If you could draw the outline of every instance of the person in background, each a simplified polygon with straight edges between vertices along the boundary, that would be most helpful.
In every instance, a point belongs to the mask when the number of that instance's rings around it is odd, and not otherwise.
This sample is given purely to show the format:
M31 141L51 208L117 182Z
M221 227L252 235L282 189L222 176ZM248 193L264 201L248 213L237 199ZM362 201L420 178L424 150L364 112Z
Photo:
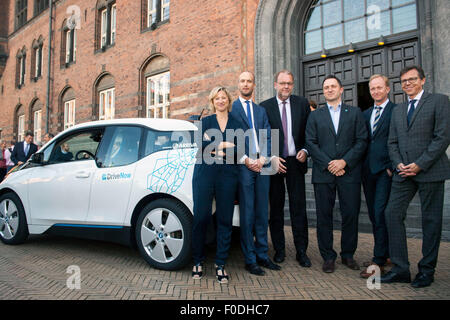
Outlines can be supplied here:
M20 165L26 162L31 156L33 154L38 150L37 145L33 143L33 139L34 135L31 131L26 131L24 141L16 143L16 144L11 155L11 158L15 165Z
M6 167L6 171L9 172L15 165L11 158L11 155L13 151L15 145L15 141L10 141L10 147L8 148L6 148L5 153Z
M6 146L6 142L1 140L0 141L0 182L2 181L5 176L7 172L6 159L6 154L5 154L7 149Z
M317 108L317 103L313 100L309 100L310 111L315 111Z
M44 145L51 140L54 136L52 133L47 132L44 136L43 139L42 144L43 142L43 146Z

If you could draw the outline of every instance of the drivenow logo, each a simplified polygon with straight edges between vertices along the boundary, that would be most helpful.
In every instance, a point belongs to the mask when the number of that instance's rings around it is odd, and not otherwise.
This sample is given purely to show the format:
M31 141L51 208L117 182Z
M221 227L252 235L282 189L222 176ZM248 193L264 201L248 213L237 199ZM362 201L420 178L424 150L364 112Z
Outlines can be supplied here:
M125 179L131 179L131 173L126 173L122 172L120 173L106 173L102 175L102 181L116 180Z

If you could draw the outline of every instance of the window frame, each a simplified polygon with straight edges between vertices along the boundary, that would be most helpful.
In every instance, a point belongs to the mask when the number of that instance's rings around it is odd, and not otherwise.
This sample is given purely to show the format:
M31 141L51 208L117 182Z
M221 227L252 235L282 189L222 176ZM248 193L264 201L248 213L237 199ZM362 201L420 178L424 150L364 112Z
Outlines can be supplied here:
M16 0L15 3L16 14L15 15L15 29L17 30L19 29L27 23L27 18L28 0Z
M72 100L65 101L64 104L64 130L65 130L75 125L76 105L76 99L70 99Z
M64 57L65 65L67 66L72 63L76 63L76 29L71 29L67 28L64 33L65 33L65 59Z
M372 12L368 14L368 0L362 0L364 7L364 14L360 15L356 15L348 18L344 17L344 0L316 0L311 4L306 13L306 17L302 34L302 41L303 45L302 52L306 60L310 57L320 55L320 53L324 51L328 54L329 51L335 51L340 48L345 48L352 44L357 44L369 42L373 43L377 43L380 36L372 37L369 38L368 21L375 14ZM389 37L408 32L418 32L419 24L417 11L418 7L416 0L412 0L396 5L392 5L392 0L390 0L388 7L384 8L379 11L380 14L388 12L389 15L390 27L389 33L380 35L384 37ZM393 11L396 9L405 7L414 5L416 10L416 28L404 31L396 32L394 31L393 18ZM346 24L360 20L360 19L364 19L364 39L360 41L346 43ZM324 24L324 5L335 2L335 1L339 3L342 15L340 21L328 25ZM339 36L341 41L341 45L326 48L325 43L325 29L338 26L341 26ZM320 32L320 48L316 51L307 52L307 43L306 38L308 33ZM310 21L312 14L315 10L319 10L319 26L307 30Z
M169 118L168 116L170 105L170 71L167 71L160 73L146 77L146 118L162 118L164 119ZM155 86L155 103L158 96L158 103L151 104L151 99L152 89L151 84L152 80L154 84L158 83L158 88L159 90L157 95ZM169 90L160 90L161 80L167 76L168 76L167 86ZM161 94L158 94L162 93L163 100L161 103L159 100ZM162 107L162 116L159 116L159 111ZM153 109L153 116L151 116L151 112Z
M99 91L99 120L109 120L114 119L115 113L115 87L114 87ZM109 106L107 102L108 94L109 92L111 95L111 102ZM109 116L106 115L106 107L110 108ZM102 95L105 96L105 100L102 99Z
M42 128L41 124L42 122L42 109L40 109L33 112L33 130L35 143L39 143L41 142Z
M18 114L17 121L17 141L20 142L24 140L25 130L25 115L23 114L19 115Z
M142 5L145 11L143 15L145 19L145 23L142 27L145 29L149 29L154 30L160 25L166 23L170 21L170 0L166 2L166 0L141 0L146 2ZM169 12L166 19L164 19L164 14L167 9Z

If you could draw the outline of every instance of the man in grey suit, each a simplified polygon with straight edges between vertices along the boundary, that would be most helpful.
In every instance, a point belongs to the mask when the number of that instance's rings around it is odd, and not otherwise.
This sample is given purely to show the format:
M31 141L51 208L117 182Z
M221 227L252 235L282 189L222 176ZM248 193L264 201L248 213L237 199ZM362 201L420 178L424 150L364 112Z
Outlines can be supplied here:
M420 196L422 215L422 226L423 236L422 249L423 257L418 265L419 272L411 285L416 288L429 286L434 280L434 275L441 236L442 224L445 180L450 178L450 162L446 154L446 150L450 143L450 106L448 96L440 94L432 94L424 91L425 76L422 68L418 66L409 66L401 71L400 76L403 91L408 95L408 102L399 105L392 113L388 143L390 157L396 170L394 177L389 201L386 211L386 219L388 230L391 261L395 265L390 272L381 277L381 283L408 282L412 281L410 276L405 226L404 222L409 204L418 190Z

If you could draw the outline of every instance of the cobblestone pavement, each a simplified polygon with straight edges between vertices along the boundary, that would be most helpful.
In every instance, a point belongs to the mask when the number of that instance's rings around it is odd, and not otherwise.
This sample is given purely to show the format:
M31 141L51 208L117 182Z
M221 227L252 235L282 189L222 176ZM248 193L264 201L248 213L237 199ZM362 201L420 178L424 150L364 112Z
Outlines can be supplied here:
M359 272L351 270L341 264L338 258L335 273L326 274L321 271L322 261L318 251L315 229L310 228L310 245L308 250L313 266L309 268L301 268L295 260L295 254L290 227L286 227L287 258L279 272L266 269L266 275L262 277L251 275L244 270L243 258L238 241L234 241L230 254L227 270L231 277L229 285L220 285L215 281L212 253L206 265L206 276L197 282L191 279L190 265L179 271L169 272L150 268L134 249L110 243L51 236L32 236L25 244L17 246L7 246L0 243L0 300L56 299L60 300L111 299L191 299L195 300L220 299L307 300L329 299L334 300L351 299L376 300L399 299L450 299L450 242L442 242L434 283L429 288L415 289L408 284L381 284L381 290L368 290L365 279L359 278ZM359 233L359 245L355 257L359 263L370 260L373 240L370 234ZM412 277L417 273L417 264L421 255L421 239L408 239ZM81 273L81 289L69 289L66 284L72 273L67 273L68 266L79 266ZM335 250L339 253L340 231L335 231ZM268 253L273 256L272 247Z

